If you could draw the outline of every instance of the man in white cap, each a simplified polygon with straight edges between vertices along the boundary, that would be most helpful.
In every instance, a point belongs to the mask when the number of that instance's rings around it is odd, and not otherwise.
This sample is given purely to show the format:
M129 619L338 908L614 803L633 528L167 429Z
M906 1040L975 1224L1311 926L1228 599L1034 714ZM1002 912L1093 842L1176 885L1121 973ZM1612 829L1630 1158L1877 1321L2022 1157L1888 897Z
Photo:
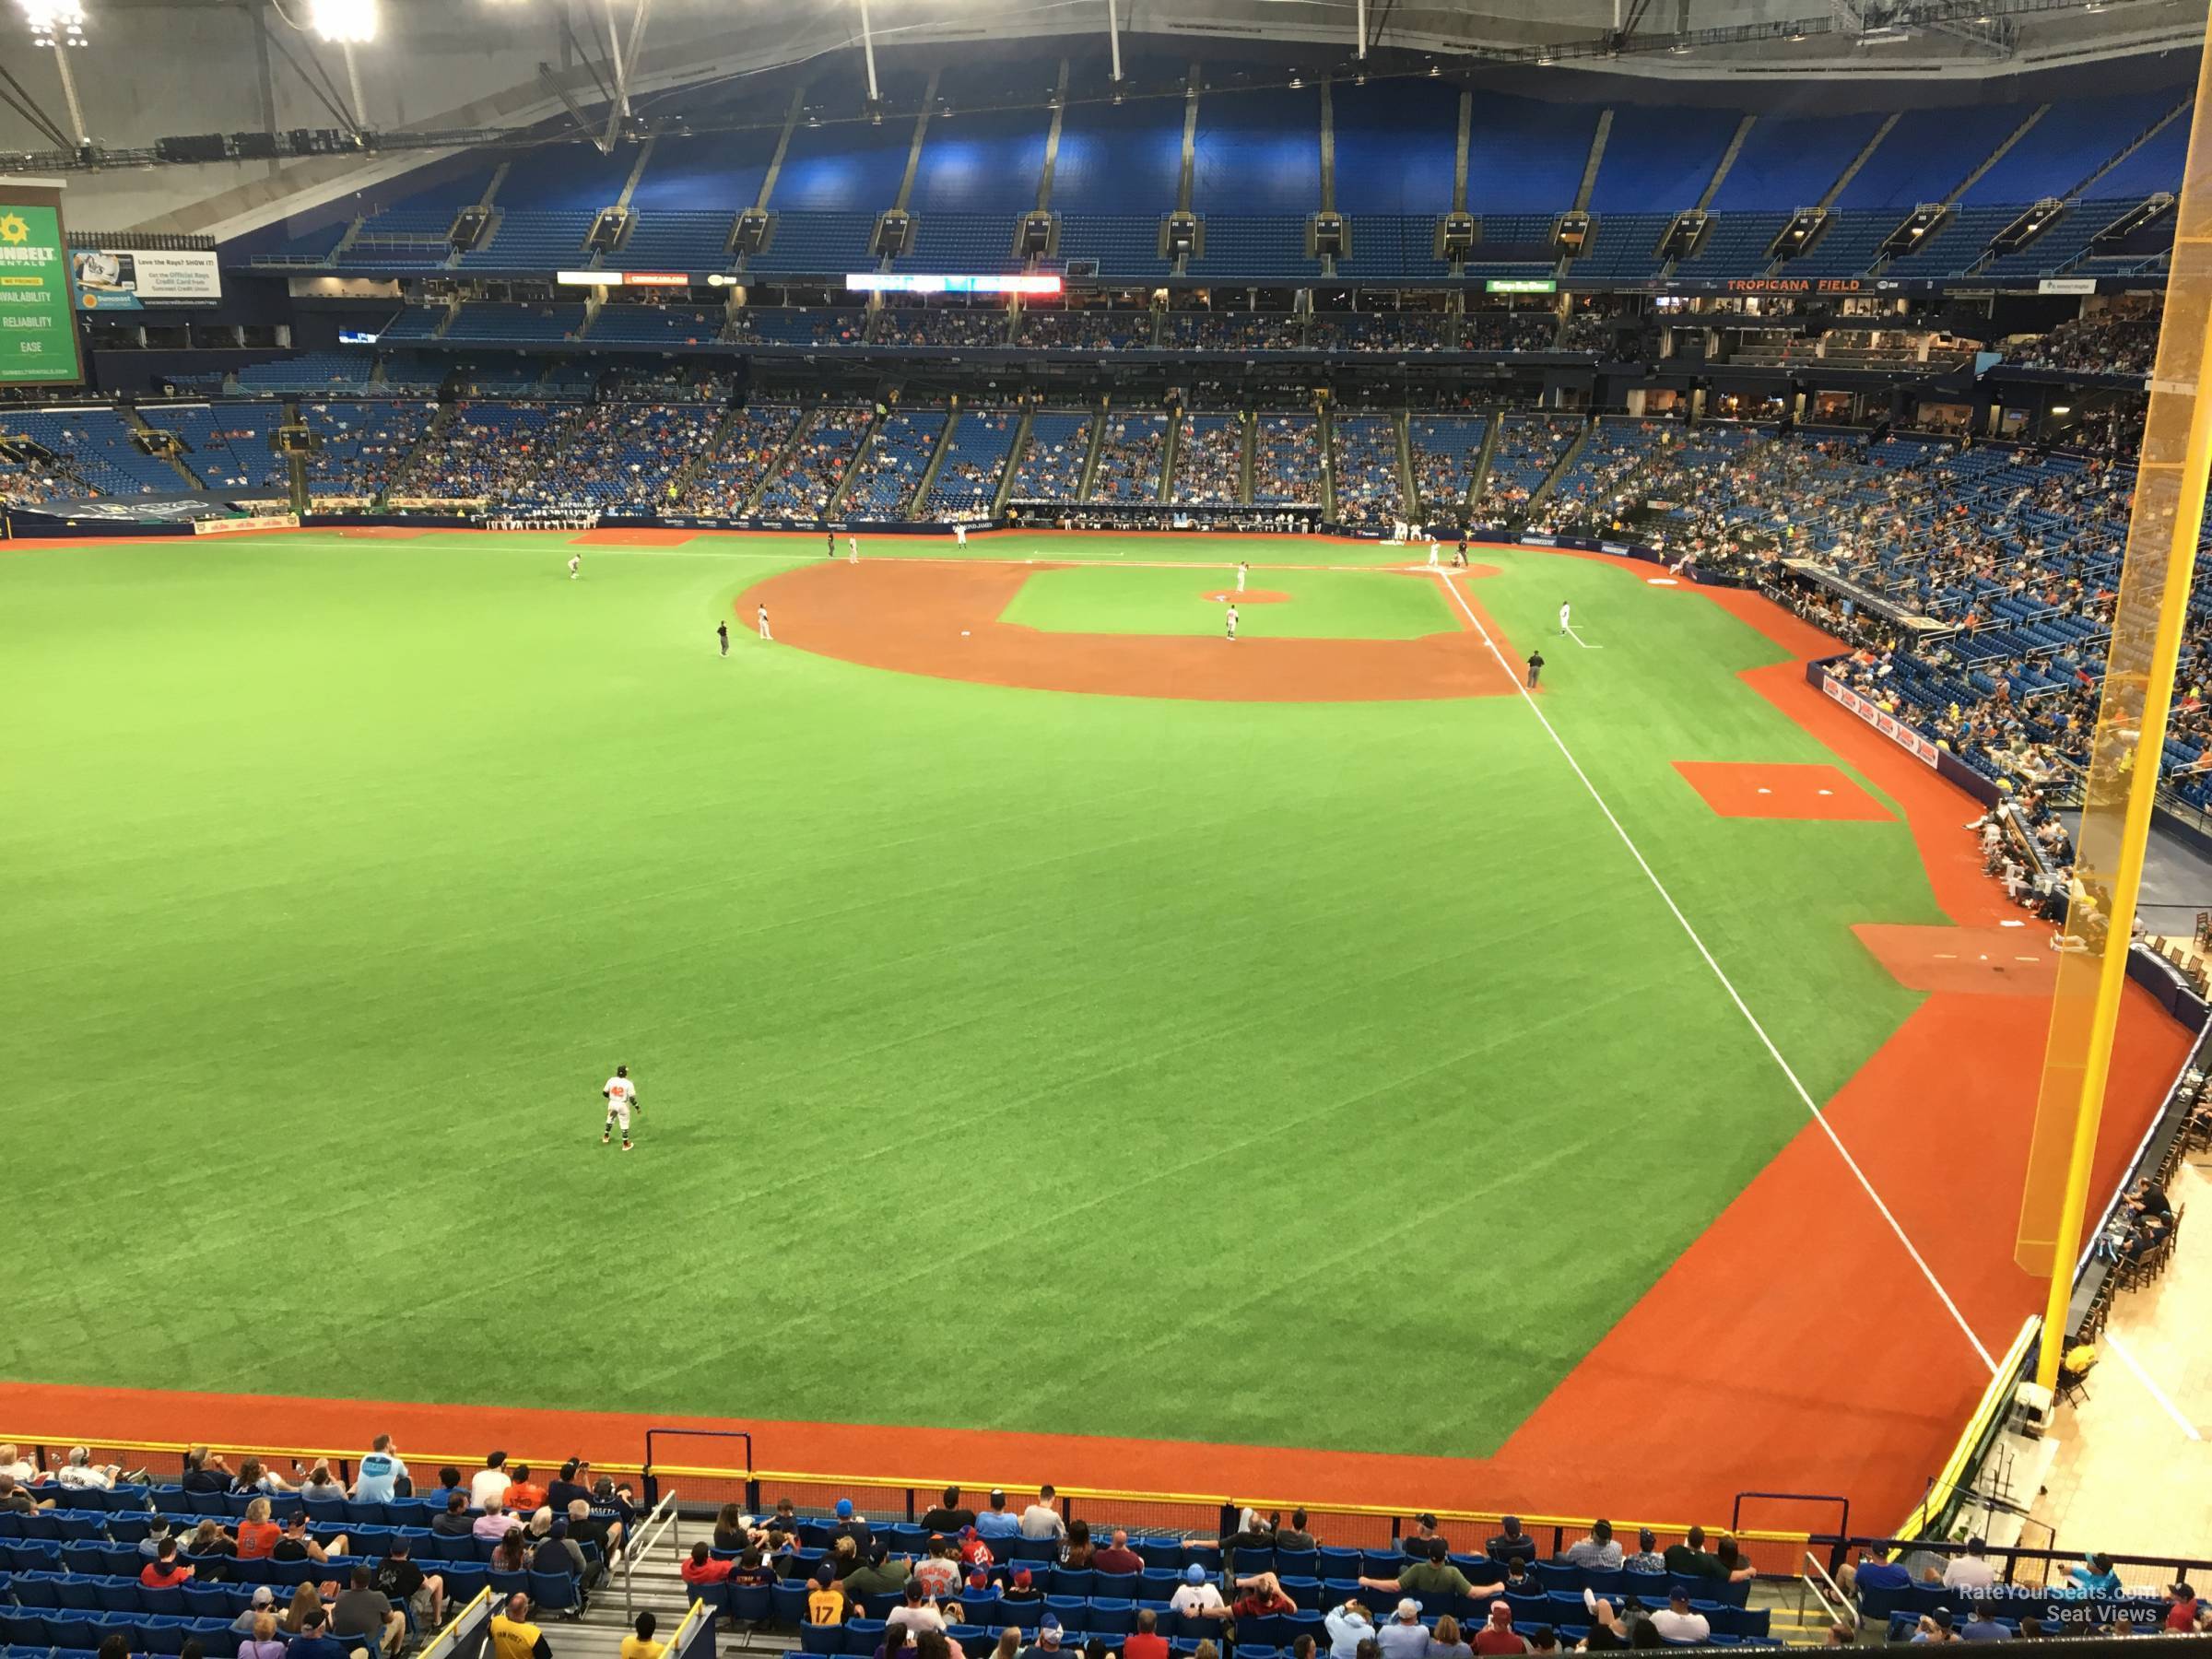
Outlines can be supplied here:
M1376 1633L1383 1659L1422 1659L1429 1646L1429 1633L1420 1621L1421 1606L1411 1597L1404 1597L1397 1603L1394 1617Z

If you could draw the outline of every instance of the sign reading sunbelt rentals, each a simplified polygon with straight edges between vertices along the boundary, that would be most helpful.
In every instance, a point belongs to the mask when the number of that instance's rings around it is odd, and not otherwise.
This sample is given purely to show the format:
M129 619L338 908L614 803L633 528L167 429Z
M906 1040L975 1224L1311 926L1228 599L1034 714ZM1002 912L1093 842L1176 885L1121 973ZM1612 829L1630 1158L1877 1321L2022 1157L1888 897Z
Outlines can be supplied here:
M22 199L0 182L0 384L77 383L81 377L59 209L52 200L42 203Z
M137 311L150 305L202 305L218 303L221 297L218 261L213 251L177 251L78 249L72 255L78 306L87 311Z

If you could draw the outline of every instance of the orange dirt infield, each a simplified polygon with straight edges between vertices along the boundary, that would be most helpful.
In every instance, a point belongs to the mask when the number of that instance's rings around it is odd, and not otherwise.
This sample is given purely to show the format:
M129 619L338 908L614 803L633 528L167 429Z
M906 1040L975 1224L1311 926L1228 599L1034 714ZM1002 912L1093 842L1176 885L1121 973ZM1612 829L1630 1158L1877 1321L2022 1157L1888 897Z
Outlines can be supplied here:
M947 679L1035 689L1183 700L1302 702L1430 700L1512 695L1516 682L1469 628L1408 641L1248 640L1046 632L1001 622L999 615L1030 574L1063 565L895 559L852 563L827 560L773 575L746 591L735 603L738 618L748 624L765 603L777 642L866 666ZM1510 662L1514 653L1497 625L1485 615L1484 623ZM1375 580L1406 580L1400 573L1377 571Z
M677 528L639 526L597 528L570 536L571 543L578 545L639 546L675 546L695 539L699 532Z
M2048 925L1966 927L1857 924L1852 930L1882 966L1903 985L1915 990L2049 998L2053 993L2059 954L2050 948Z
M1718 816L1731 818L1841 821L1894 821L1891 814L1839 769L1826 765L1676 761L1676 770Z
M1224 590L1210 591L1202 596L1209 602L1228 604L1232 602L1240 606L1288 603L1291 596L1279 591L1261 589L1250 589L1241 593Z

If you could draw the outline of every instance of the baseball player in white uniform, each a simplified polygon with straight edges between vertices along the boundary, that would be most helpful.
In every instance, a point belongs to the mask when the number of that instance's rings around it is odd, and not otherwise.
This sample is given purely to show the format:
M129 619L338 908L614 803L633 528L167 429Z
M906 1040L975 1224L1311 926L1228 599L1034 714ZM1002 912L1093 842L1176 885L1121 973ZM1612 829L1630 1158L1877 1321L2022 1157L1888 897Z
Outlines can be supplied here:
M606 1082L602 1091L607 1104L607 1112L602 1145L609 1144L615 1128L618 1123L622 1132L621 1147L624 1151L633 1149L630 1128L632 1112L638 1100L635 1085L628 1077L626 1065L618 1065L615 1075Z
M954 532L957 546L963 548L967 546L967 531L964 524L955 524Z
M1559 611L1559 631L1562 636L1571 632L1571 604L1562 602Z
M759 637L763 641L772 641L769 618L765 604L761 603L758 608L758 620Z
M849 562L857 562L858 559L857 535L848 535L848 555Z
M580 555L572 554L568 561L568 572L571 579L574 580L578 578L581 561Z
M1233 603L1227 608L1226 618L1226 638L1230 643L1236 641L1239 614L1237 606Z
M1247 561L1240 561L1237 571L1236 585L1236 591L1241 594L1245 591L1249 566Z

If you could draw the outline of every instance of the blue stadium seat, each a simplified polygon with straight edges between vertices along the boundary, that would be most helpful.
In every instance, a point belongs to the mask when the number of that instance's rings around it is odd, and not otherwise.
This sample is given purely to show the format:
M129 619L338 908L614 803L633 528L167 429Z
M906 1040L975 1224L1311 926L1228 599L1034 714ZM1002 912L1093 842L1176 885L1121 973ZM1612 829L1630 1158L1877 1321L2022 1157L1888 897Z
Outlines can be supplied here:
M771 1589L767 1585L749 1585L731 1583L726 1586L728 1613L734 1620L753 1625L766 1624L774 1615Z
M1124 1636L1134 1630L1135 1607L1134 1602L1119 1598L1094 1597L1089 1602L1088 1629L1092 1634L1105 1637Z
M804 1579L781 1579L771 1588L774 1622L781 1627L793 1628L803 1625L806 1618L806 1599L810 1586Z
M140 1600L141 1585L134 1580L104 1576L95 1582L99 1610L135 1614L147 1609Z
M844 1627L838 1625L803 1625L800 1630L799 1650L802 1653L819 1655L840 1654L846 1652Z
M1092 1594L1096 1574L1089 1569L1078 1569L1054 1565L1051 1572L1050 1591L1053 1595L1087 1598Z
M881 1619L852 1618L844 1626L841 1650L844 1653L865 1656L872 1653L883 1643L888 1625Z

